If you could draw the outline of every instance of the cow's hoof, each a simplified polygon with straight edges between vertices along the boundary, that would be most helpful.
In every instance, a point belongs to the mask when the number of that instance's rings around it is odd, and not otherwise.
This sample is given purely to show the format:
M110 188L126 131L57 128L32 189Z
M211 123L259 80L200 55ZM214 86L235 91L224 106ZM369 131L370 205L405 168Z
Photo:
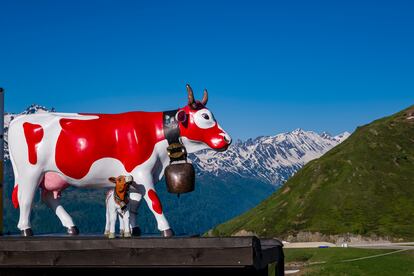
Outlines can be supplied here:
M109 233L108 238L110 239L114 239L116 237L115 234L116 233Z
M132 230L132 236L141 236L141 231L140 227L136 226L137 227L133 227Z
M108 237L110 232L109 231L105 231L104 234L105 237Z
M33 236L33 232L31 228L26 229L22 230L21 231L21 236L26 237L28 237Z
M131 233L129 232L124 232L123 235L124 238L131 238Z
M70 226L72 227L68 227L67 230L67 234L70 234L68 235L74 236L79 235L79 228L78 230L77 226Z
M168 230L161 231L161 236L164 237L173 237L174 235L174 233L172 229L166 229Z
M124 230L121 230L120 233L120 237L124 237L125 233Z

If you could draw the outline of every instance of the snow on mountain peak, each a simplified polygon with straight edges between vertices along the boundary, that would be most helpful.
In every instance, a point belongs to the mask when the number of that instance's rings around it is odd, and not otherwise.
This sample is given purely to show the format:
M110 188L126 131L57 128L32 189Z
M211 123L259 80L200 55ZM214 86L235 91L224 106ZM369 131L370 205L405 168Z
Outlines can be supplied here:
M300 134L304 132L303 129L299 128L298 128L294 130L289 133L296 134Z
M346 139L352 134L346 131L334 137L334 140L335 138L338 142L342 142Z
M325 131L320 134L321 137L329 139L333 138L332 135L328 132Z
M346 139L350 134L346 132L334 137L325 132L321 134L311 131L307 131L300 129L295 129L294 131L283 133L273 136L261 136L255 139L249 139L246 141L231 145L226 152L217 152L210 150L206 150L192 155L193 162L200 173L211 173L218 176L222 174L231 173L250 178L255 178L274 185L281 185L292 175L308 162L319 157Z
M37 105L38 104L33 104L28 107L21 113L20 113L21 115L26 114L44 113L47 112L55 112L55 109L53 108L49 109L43 106Z

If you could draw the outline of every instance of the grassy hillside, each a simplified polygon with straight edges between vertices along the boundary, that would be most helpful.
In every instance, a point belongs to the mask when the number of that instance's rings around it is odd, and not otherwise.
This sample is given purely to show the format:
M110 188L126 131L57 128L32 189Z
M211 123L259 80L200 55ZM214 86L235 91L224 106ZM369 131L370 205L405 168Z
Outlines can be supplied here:
M330 151L322 157L307 164L278 191L260 204L242 215L216 227L211 233L215 235L225 235L234 234L242 230L253 232L260 236L273 236L285 238L290 235L294 236L300 232L315 232L331 235L349 233L367 236L373 235L414 240L414 105L407 109L391 116L377 120L367 125L360 127L344 142Z
M301 272L294 275L316 275L320 276L325 275L357 275L355 276L370 275L376 276L383 275L412 275L414 271L414 248L410 250L374 249L340 248L327 248L321 249L317 248L305 249L289 249L284 249L285 257L285 265L286 269L299 269Z

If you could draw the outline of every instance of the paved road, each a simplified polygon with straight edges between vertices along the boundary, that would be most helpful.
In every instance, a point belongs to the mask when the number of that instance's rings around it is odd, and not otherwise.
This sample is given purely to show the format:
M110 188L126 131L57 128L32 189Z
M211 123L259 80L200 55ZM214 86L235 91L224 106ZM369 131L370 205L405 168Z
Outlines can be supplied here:
M356 244L347 244L347 247L357 248L374 249L403 249L414 250L414 242L408 242L404 243L376 243L378 244L372 243L366 244L360 243ZM284 248L308 248L331 247L341 247L341 245L337 245L332 243L324 242L309 242L293 243L285 242L284 240L283 245L284 243Z
M414 250L414 243L401 244L399 243L390 243L388 244L361 244L349 245L349 247L357 248L370 249L401 249Z
M322 246L325 247L325 246L332 247L336 247L336 245L332 243L324 242L309 242L293 243L283 242L284 246L284 248L317 248Z

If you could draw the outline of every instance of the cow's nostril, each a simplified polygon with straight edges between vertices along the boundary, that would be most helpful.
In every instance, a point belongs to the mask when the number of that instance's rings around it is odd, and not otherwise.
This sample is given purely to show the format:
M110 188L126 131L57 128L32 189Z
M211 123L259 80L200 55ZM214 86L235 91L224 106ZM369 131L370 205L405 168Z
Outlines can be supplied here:
M230 144L231 142L231 138L227 135L226 135L223 137L226 143Z

